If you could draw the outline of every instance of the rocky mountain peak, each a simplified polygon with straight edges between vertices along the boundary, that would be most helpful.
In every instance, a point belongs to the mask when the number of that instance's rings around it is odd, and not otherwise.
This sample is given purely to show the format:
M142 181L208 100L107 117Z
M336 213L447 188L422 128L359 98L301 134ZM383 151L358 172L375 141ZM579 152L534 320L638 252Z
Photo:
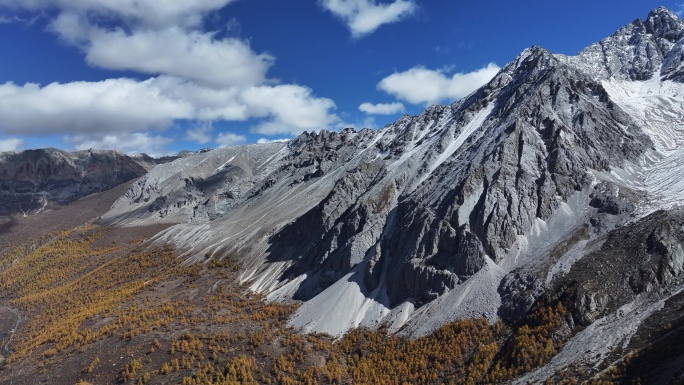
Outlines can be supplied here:
M673 43L680 39L684 36L684 22L670 10L664 7L659 7L650 12L644 24L647 32L658 38L663 38Z
M684 50L682 40L684 36L684 22L669 10L662 6L650 12L646 20L638 19L624 26L610 36L586 48L576 56L570 57L563 55L556 55L559 59L577 68L596 80L646 81L658 75L669 80L681 81L684 77L682 62L684 55Z
M33 215L140 176L100 219L102 223L124 226L169 225L144 246L173 244L186 264L204 264L199 285L172 284L154 293L184 293L195 303L197 293L219 296L232 278L271 301L302 302L287 324L300 330L340 336L356 327L376 328L413 337L426 336L453 320L481 318L507 323L490 346L501 350L491 357L517 353L509 347L544 334L545 345L530 343L530 352L545 351L544 366L510 383L558 383L575 375L600 377L599 370L615 380L621 371L608 368L626 355L633 363L655 343L684 347L684 327L684 22L661 6L573 56L555 55L538 45L527 48L484 86L450 105L432 105L416 116L407 115L380 129L305 132L290 141L220 148L158 159L142 154L132 157L115 152L89 150L73 153L50 149L0 154L0 213ZM684 352L681 348L656 367L647 355L649 368L681 381ZM539 326L539 318L550 319L555 326ZM487 382L503 368L496 363ZM226 264L239 273L224 276ZM143 290L147 304L151 290ZM669 383L657 378L647 383Z
M539 46L531 46L533 47L526 48L518 57L504 68L503 72L513 77L523 75L527 75L547 69L556 66L559 62L557 58L549 51Z

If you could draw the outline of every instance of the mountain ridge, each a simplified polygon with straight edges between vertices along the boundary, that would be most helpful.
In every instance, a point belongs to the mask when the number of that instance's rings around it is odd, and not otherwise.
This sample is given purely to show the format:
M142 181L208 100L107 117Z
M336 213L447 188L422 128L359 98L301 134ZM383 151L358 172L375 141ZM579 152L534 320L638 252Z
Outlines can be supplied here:
M70 152L57 149L39 149L16 152L5 152L0 154L0 214L5 215L27 215L47 209L52 209L68 204L93 193L105 191L143 175L148 171L130 157L115 151L105 150L89 150Z

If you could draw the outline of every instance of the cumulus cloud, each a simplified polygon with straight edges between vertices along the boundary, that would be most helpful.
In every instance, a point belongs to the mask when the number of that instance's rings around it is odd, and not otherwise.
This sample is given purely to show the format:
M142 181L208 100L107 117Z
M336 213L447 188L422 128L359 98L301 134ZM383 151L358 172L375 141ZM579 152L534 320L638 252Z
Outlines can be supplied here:
M269 121L261 123L253 129L254 132L267 135L289 134L294 135L307 131L317 131L326 128L338 121L337 116L328 112L336 107L334 102L326 98L317 98L312 95L312 90L306 87L295 85L279 85L275 86L259 86L248 89L243 93L242 97L254 117L271 117Z
M257 140L257 143L261 144L272 143L287 142L291 140L289 139L273 139L261 138Z
M91 82L53 83L49 85L0 83L0 131L9 134L65 134L75 147L106 145L122 148L119 138L137 139L138 147L146 147L145 139L156 137L148 131L163 130L178 120L210 122L255 120L253 131L266 135L286 134L291 135L328 128L340 119L333 112L335 105L330 99L318 97L306 86L284 84L276 85L268 79L267 73L275 60L271 55L254 52L246 40L234 38L218 38L216 33L202 31L202 20L210 12L223 8L234 0L0 0L0 7L54 16L50 29L65 41L81 49L90 65L107 69L133 71L153 76L146 80L122 78ZM211 129L192 127L186 133L186 138L202 144L211 141ZM225 134L216 141L227 146L243 139ZM129 136L142 131L146 136Z
M398 102L390 103L384 103L374 104L366 102L359 106L359 110L368 114L375 115L390 115L400 113L406 110L403 104Z
M247 142L246 136L227 132L222 132L217 135L216 142L220 147L225 147L238 145L243 144Z
M459 73L449 76L442 70L431 70L424 67L415 67L403 72L395 73L385 78L378 84L378 88L400 99L413 104L431 104L446 100L458 100L471 93L491 80L501 68L493 63L489 63L486 67L467 73Z
M219 10L235 0L185 0L181 1L167 0L0 0L0 5L11 8L38 11L53 9L75 13L95 15L100 18L104 17L138 26L157 28L163 28L178 25L189 27L196 26L200 24L204 15L209 12Z
M387 4L380 3L376 0L319 0L322 6L344 21L350 30L354 38L359 38L373 32L381 26L385 24L394 23L399 21L415 12L417 8L414 2L410 0L396 0Z
M248 108L241 99L241 95L244 89L238 87L218 88L208 87L186 79L168 76L161 76L153 79L152 84L159 93L168 97L186 101L192 104L194 108L194 118L202 120L218 120L241 121L249 119L251 116Z
M0 152L13 151L17 150L24 142L22 139L14 138L8 138L4 139L0 139Z
M236 38L216 39L216 33L182 28L177 26L159 29L141 28L124 29L120 28L102 28L94 25L87 15L64 10L51 22L51 30L58 34L65 42L78 46L84 51L87 63L96 67L117 70L130 70L154 75L161 74L181 77L218 87L260 84L265 81L267 72L275 59L267 54L257 54L252 50L247 41Z
M163 76L142 81L130 79L111 79L99 82L53 83L43 87L36 84L17 85L10 83L0 84L0 129L9 134L30 134L143 131L151 129L164 129L177 119L196 120L226 120L239 121L255 118L263 120L254 130L262 134L297 134L307 130L318 130L327 128L339 119L331 111L335 106L331 100L314 96L311 89L299 85L255 86L247 88L216 89L178 78Z
M98 82L53 83L43 87L31 83L20 86L10 83L0 84L0 129L9 134L34 134L125 131L132 131L167 127L174 119L193 118L193 104L186 100L176 99L162 94L152 79L143 82L125 79L111 79Z
M206 144L212 140L212 136L213 126L211 121L205 121L198 124L193 128L186 131L186 139L200 144Z
M190 79L213 86L240 86L260 84L265 80L267 71L273 62L273 58L266 54L255 54L245 41L235 38L215 39L213 33L204 33L196 31L186 31L176 27L162 30L147 30L128 33L120 29L113 31L97 29L90 32L86 52L86 61L93 66L118 70L131 70L151 74L165 74Z
M51 23L48 29L58 35L67 43L79 46L85 47L88 42L88 38L94 27L90 24L85 15L81 15L77 13L65 11L58 14L56 18Z
M71 145L74 150L99 149L110 149L130 154L137 153L145 153L152 156L158 156L169 155L165 147L173 141L160 135L153 135L147 132L136 132L134 133L96 134L82 134L65 136L64 140L67 144Z

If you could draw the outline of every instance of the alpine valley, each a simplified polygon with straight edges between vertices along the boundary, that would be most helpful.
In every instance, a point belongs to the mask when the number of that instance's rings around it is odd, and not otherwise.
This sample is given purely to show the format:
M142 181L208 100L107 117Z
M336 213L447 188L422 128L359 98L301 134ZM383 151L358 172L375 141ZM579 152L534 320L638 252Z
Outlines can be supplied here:
M684 31L684 21L662 6L574 56L555 55L538 46L526 49L483 87L452 105L436 105L377 130L304 133L290 141L222 148L158 160L108 151L69 153L51 149L0 154L0 209L5 218L0 235L0 295L1 383L138 383L229 384L242 383L593 383L684 384Z

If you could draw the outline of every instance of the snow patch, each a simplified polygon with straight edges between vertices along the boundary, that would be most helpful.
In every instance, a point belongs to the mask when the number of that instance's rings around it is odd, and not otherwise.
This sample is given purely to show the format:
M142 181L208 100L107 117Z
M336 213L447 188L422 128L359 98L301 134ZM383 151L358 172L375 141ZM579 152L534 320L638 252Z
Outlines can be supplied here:
M653 141L659 153L667 155L679 149L684 143L684 84L670 81L661 81L657 75L646 81L627 81L609 80L601 83L610 96L611 100L617 104L635 120L644 131Z
M427 172L424 173L414 184L414 189L428 178L436 169L453 156L456 151L462 146L471 135L481 128L486 119L491 113L494 107L494 103L490 103L487 107L478 112L460 131L457 137L451 141L447 147L430 165Z

